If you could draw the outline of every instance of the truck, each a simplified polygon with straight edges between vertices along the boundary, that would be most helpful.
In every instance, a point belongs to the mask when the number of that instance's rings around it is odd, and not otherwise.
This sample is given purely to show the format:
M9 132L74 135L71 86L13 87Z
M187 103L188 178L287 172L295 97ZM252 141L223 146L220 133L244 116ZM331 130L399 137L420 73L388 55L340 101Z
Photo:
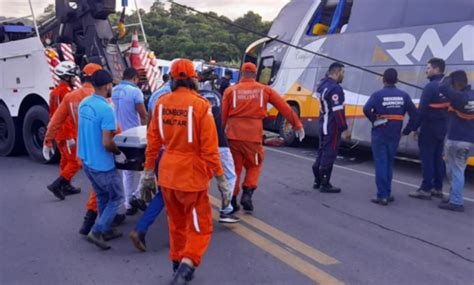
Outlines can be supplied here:
M15 155L26 151L32 159L42 163L47 163L42 154L42 146L49 118L48 106L50 93L57 83L53 71L55 61L72 60L81 68L89 62L99 63L111 72L115 81L119 81L123 70L131 64L127 55L134 50L139 50L141 58L147 63L147 71L143 65L141 88L147 93L152 93L158 86L157 79L158 75L148 63L153 60L153 54L147 50L146 42L140 44L140 49L129 48L126 52L118 44L118 37L108 19L109 14L116 13L116 5L115 0L82 1L74 0L55 0L55 15L39 24L36 20L34 12L30 3L32 21L29 26L11 19L0 24L0 156ZM146 39L141 22L140 23L144 40ZM80 87L80 81L76 80L76 85ZM127 1L122 1L123 6L127 5Z

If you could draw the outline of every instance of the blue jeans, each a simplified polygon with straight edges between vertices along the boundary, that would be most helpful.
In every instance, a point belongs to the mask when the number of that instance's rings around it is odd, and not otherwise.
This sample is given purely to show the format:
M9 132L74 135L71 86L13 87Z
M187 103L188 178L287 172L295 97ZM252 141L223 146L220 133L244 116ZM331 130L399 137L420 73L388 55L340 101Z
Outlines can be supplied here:
M137 224L136 223L135 230L137 231L146 234L149 228L154 222L164 208L164 202L160 188L158 186L158 191L150 203ZM161 150L155 162L155 176L158 177L159 162L160 162L163 152L163 150Z
M224 174L230 186L233 195L233 193L237 178L235 171L234 161L229 147L219 147L219 154L221 163L224 170ZM233 211L233 208L231 204L226 208L221 210L221 212L227 214Z
M110 226L119 209L124 198L121 178L118 172L115 168L109 171L97 171L90 168L83 164L84 171L91 183L96 196L98 206L99 218L91 230L95 233L105 233L110 230Z
M393 165L394 159L398 149L399 141L389 141L381 139L376 137L372 137L372 150L375 167L376 180L377 192L377 198L382 199L390 197L391 193L391 186L393 170Z
M474 144L472 143L459 141L447 140L445 147L447 159L447 176L451 187L450 192L450 203L458 205L463 205L463 191L465 179L464 174L466 167L469 154L471 148L474 148Z
M421 133L418 141L421 161L422 163L422 174L423 178L421 186L421 190L426 192L430 192L433 188L438 190L442 189L443 185L443 179L445 175L445 163L443 159L444 140L440 140L428 135Z

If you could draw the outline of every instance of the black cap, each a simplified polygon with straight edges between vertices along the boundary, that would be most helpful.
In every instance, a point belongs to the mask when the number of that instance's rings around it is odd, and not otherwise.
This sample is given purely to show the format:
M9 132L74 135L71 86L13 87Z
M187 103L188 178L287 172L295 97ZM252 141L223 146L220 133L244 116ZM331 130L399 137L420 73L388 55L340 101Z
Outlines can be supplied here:
M384 79L386 83L391 84L396 84L398 80L398 73L394 68L390 68L386 70L385 70L383 75L383 79Z
M227 75L232 76L233 74L231 70L227 69L226 71L225 69L225 75Z
M91 82L94 86L95 87L100 87L108 84L113 82L113 80L109 72L105 70L98 70L92 75Z

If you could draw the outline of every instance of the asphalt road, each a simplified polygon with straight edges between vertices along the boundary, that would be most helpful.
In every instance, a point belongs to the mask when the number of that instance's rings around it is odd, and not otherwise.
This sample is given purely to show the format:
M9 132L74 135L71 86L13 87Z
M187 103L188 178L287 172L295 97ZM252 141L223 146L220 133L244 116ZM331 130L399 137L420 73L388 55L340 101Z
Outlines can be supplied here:
M393 189L397 201L385 208L368 202L375 192L372 162L366 152L358 151L339 159L333 175L333 183L343 188L342 194L321 194L311 189L312 183L311 165L315 151L307 145L301 148L267 148L260 188L254 196L255 211L252 216L242 214L243 221L240 225L226 226L216 223L211 244L192 284L416 284L474 284L474 175L469 173L465 192L466 200L464 213L456 213L439 210L436 205L440 200L425 201L413 200L406 195L420 183L420 169L417 163L397 161ZM58 201L44 187L58 175L58 166L33 163L26 157L1 157L0 163L0 284L167 284L171 276L171 265L167 258L168 240L166 217L163 213L152 227L147 237L149 251L145 253L136 252L127 236L111 242L111 251L100 251L78 234L87 198L88 181L82 172L73 182L85 190L83 194L67 197L66 201ZM127 235L138 219L138 215L128 219L120 229ZM212 196L217 197L216 189L211 189Z

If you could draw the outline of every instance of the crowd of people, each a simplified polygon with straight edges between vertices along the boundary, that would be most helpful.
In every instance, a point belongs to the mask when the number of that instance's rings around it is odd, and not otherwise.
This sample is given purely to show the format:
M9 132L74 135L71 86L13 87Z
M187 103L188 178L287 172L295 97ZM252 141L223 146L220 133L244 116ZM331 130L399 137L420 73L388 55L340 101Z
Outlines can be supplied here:
M163 77L164 84L152 94L146 107L143 94L138 86L139 72L129 67L123 73L123 80L114 87L111 74L98 64L88 63L82 70L82 87L72 91L72 81L77 72L73 62L62 62L54 69L61 81L50 95L50 108L51 118L45 138L43 152L46 159L50 159L54 153L54 140L61 155L59 178L46 187L58 198L64 200L67 195L79 194L81 190L70 183L81 167L92 185L83 223L79 231L89 241L104 250L111 248L108 241L123 236L117 228L127 216L136 215L140 210L143 214L129 236L137 250L146 251L146 235L150 227L165 207L168 218L170 245L169 257L172 263L173 276L171 284L184 284L191 280L209 244L213 230L212 213L208 192L211 178L215 178L221 199L219 223L239 223L239 218L235 214L241 208L250 214L254 209L253 196L256 191L264 158L264 151L262 143L263 121L267 113L267 105L271 103L292 126L298 139L303 141L305 132L299 117L277 92L270 87L256 81L257 67L251 63L243 63L240 81L234 85L229 84L229 73L222 82L219 90L199 89L193 62L185 59L177 59L172 62L169 74ZM474 147L474 93L467 84L467 77L465 71L454 71L448 76L444 75L444 60L433 58L427 65L427 75L431 82L424 88L418 109L407 93L397 88L397 70L390 68L383 73L383 88L371 95L362 111L372 124L372 147L376 176L377 195L371 201L382 206L394 201L391 188L393 162L401 136L415 132L418 138L423 174L423 181L419 190L409 194L412 198L429 199L433 196L443 198L442 186L445 170L443 156L444 143L450 189L449 199L443 200L439 208L463 212L464 175L470 148ZM314 181L313 187L323 193L340 193L341 189L331 184L332 171L342 137L348 128L344 107L344 92L341 86L345 72L343 64L335 62L329 68L326 75L318 84L317 90L320 102L319 147L316 160L313 165ZM122 164L129 159L114 143L114 137L118 132L147 125L147 144L143 171L118 171L115 164ZM402 132L405 113L411 117Z

